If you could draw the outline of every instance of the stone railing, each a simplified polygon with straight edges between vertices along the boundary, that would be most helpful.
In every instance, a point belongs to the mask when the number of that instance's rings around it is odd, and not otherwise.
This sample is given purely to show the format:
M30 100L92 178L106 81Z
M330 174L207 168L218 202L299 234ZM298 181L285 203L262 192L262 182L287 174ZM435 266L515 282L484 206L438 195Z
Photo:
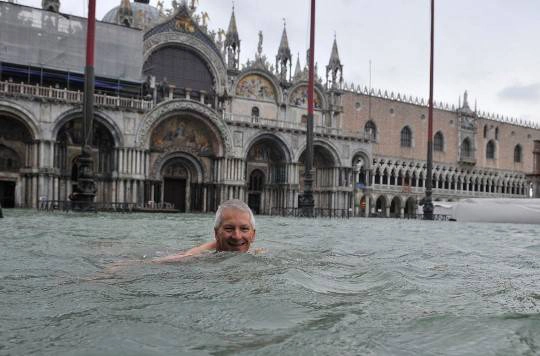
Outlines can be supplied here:
M29 84L0 81L0 95L30 98L40 98L74 104L79 104L83 103L84 97L84 93L80 91L74 91L50 87L44 87L37 85L29 85ZM153 102L144 100L99 94L94 94L95 105L104 107L143 111L150 110L153 106Z
M242 115L223 112L223 120L233 123L245 123L257 127L266 127L289 130L302 131L307 131L306 124L302 123L266 118L256 116ZM319 126L314 126L314 134L339 136L344 137L357 138L368 141L373 141L370 133L366 131L350 131L339 128Z

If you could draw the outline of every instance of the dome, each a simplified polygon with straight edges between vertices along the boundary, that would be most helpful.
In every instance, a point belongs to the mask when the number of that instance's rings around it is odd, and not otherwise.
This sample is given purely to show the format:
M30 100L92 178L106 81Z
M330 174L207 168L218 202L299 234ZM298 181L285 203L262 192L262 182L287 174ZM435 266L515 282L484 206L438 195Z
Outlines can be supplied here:
M133 14L133 25L132 27L140 29L145 29L156 23L160 20L160 14L159 10L155 7L151 5L145 3L137 2L130 2L131 7ZM117 6L111 10L103 17L102 21L105 22L117 24L122 24L119 20L118 13L121 6Z

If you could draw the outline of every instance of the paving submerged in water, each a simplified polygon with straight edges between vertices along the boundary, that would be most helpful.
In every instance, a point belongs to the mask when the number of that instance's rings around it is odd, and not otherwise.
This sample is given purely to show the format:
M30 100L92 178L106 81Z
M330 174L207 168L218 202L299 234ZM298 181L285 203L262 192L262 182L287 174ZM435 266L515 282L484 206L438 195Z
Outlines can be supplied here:
M34 211L8 210L0 224L0 354L198 354L293 355L303 354L452 355L472 354L531 355L540 354L540 226L500 224L489 225L371 219L324 220L259 217L255 247L264 247L268 252L261 254L210 253L175 265L135 265L107 274L105 269L112 262L155 257L185 249L209 240L212 235L213 215L91 215L38 213Z

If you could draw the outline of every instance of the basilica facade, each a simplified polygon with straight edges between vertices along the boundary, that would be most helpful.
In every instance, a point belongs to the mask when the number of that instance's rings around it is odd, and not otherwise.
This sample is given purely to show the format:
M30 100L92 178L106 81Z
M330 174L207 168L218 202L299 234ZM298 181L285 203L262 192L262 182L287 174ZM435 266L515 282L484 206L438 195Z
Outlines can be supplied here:
M257 214L270 214L276 209L297 207L299 194L303 191L304 156L306 148L307 68L293 62L285 27L277 54L271 62L264 53L262 32L254 57L242 65L240 59L241 42L234 10L227 31L208 29L207 13L197 11L196 2L173 2L173 8L153 7L146 1L122 1L97 24L95 115L92 146L98 202L130 202L142 207L168 204L183 212L213 212L222 200L233 198L245 200ZM75 187L81 142L85 19L62 14L60 1L44 0L40 9L0 1L0 38L5 48L0 53L0 192L3 207L37 207L41 200L67 200ZM314 188L316 207L352 211L355 215L403 217L415 213L424 194L427 115L427 104L420 99L344 84L342 63L334 41L324 78L317 78L315 90ZM470 197L528 197L540 173L540 130L530 125L488 117L470 109L466 93L457 108L439 104L435 112L434 199L444 201Z

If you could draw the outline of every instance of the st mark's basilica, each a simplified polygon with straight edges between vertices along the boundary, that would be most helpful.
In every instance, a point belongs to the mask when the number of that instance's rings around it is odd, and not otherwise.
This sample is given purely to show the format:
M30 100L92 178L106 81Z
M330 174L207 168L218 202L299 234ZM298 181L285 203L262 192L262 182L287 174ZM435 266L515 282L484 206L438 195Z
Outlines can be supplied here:
M123 0L97 23L95 117L92 151L98 188L96 202L132 202L142 207L165 202L184 212L214 211L222 199L234 198L245 200L256 213L269 214L275 208L294 208L303 189L304 155L306 143L307 68L292 56L285 27L276 54L267 58L263 34L259 33L258 48L243 49L233 9L227 31L208 28L208 14L197 9L196 2L173 1L173 8L165 10L160 0L155 7L144 1ZM36 207L41 199L68 200L77 176L81 138L86 19L62 13L60 0L43 0L41 9L0 1L0 197L3 207ZM426 171L427 102L421 98L346 84L337 42L329 49L324 78L317 78L315 91L314 190L316 207L351 211L360 216L371 215L401 217L414 213L424 194ZM519 197L540 196L540 129L535 125L481 113L471 108L466 91L457 107L437 102L434 117L434 200L453 201L468 197ZM240 49L255 53L245 64L240 61Z

